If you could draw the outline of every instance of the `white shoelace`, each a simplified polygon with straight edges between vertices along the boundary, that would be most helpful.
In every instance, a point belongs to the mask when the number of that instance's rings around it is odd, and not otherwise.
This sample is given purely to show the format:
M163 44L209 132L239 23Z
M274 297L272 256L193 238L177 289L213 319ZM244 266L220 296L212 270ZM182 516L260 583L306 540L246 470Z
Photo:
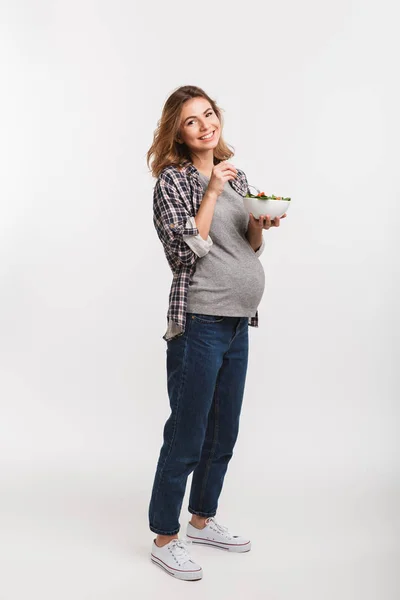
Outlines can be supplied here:
M172 552L180 563L181 564L188 561L188 560L192 560L189 551L189 547L192 543L192 541L187 539L183 540L184 539L173 539L171 546L171 550Z
M223 526L218 523L217 522L214 517L210 517L207 521L211 526L213 528L219 533L220 533L224 536L229 538L233 537L231 533L229 531L227 527Z

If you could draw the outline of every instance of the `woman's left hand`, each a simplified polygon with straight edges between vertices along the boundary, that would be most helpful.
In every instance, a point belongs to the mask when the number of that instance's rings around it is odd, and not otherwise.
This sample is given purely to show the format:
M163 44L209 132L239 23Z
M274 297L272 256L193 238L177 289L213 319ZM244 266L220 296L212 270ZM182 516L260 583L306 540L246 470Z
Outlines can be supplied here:
M257 220L251 212L250 214L249 227L250 227L256 230L259 229L268 229L271 227L280 227L280 219L286 218L286 212L280 217L275 217L272 221L269 215L261 215Z

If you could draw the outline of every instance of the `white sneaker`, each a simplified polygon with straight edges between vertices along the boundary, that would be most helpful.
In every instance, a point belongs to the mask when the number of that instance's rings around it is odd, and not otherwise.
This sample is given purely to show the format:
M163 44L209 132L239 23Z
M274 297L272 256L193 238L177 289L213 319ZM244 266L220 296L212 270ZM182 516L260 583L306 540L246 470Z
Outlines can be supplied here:
M190 581L198 580L202 578L203 574L201 567L193 561L190 555L188 546L191 542L184 540L174 539L162 547L157 546L154 539L151 554L151 560L166 571L171 575L179 579Z
M210 517L205 521L206 525L203 529L195 528L189 521L187 528L187 537L195 544L201 544L214 546L226 550L236 552L248 552L251 548L251 542L246 538L234 535L229 532L227 528L222 526L217 523L214 517Z

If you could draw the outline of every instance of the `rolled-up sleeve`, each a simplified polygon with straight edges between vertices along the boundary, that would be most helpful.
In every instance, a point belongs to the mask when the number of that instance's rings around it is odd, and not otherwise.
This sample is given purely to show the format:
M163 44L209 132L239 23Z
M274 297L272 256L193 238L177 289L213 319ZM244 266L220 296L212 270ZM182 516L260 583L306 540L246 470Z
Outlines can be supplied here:
M199 258L203 257L209 252L213 242L209 234L207 240L203 239L199 233L196 235L191 234L187 235L184 232L183 239L188 246L193 250ZM191 231L196 230L198 231L194 217L189 217L186 223L186 229Z
M194 218L189 213L185 206L180 194L179 190L172 180L167 174L163 174L158 179L154 188L153 201L153 221L158 235L164 247L165 253L173 257L174 261L182 265L189 266L195 264L199 257L207 253L210 242L202 239L196 226Z

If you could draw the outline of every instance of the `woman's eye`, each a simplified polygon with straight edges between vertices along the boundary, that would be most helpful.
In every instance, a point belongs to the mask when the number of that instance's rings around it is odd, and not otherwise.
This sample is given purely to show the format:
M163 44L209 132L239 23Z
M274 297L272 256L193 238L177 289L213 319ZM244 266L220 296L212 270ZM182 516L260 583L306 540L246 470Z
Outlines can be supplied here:
M207 117L211 115L212 115L212 111L211 111L207 113L206 116ZM187 125L191 125L194 121L191 121L187 123Z

